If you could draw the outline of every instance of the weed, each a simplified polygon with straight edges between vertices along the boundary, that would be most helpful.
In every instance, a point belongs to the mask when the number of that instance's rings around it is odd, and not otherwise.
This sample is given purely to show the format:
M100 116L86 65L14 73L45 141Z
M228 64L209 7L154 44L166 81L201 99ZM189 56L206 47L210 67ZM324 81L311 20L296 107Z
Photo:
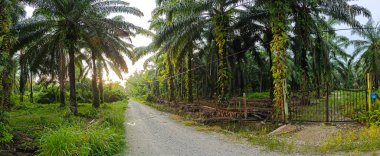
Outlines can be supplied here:
M224 130L219 126L198 126L196 127L195 127L197 131L206 132L221 132Z
M38 152L39 155L102 155L114 155L122 152L125 148L125 133L123 125L124 121L124 111L128 101L122 101L109 104L99 109L92 108L91 104L82 104L78 109L83 113L79 116L70 115L68 108L59 108L58 104L42 105L26 105L24 108L10 112L10 124L14 131L19 131L31 137L33 140L29 141L25 140L22 144L26 146L31 145L37 145L39 149Z
M186 126L192 126L197 125L197 122L189 120L187 121L183 121L182 123Z
M374 151L378 150L380 146L380 127L376 126L371 126L371 127L360 129L362 130L356 131L342 132L330 138L325 142L321 145L320 150L322 153L326 153L338 151L348 151L355 150L363 152L367 152Z

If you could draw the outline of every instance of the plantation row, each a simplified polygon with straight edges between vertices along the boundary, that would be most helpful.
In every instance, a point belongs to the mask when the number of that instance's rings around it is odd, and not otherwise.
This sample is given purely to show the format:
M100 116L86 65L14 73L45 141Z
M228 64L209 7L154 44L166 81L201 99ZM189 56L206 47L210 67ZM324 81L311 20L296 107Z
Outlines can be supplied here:
M148 100L159 101L176 101L185 99L192 104L195 95L197 99L214 99L220 104L228 105L228 101L233 97L256 92L270 92L266 98L274 99L275 112L282 113L279 109L283 107L286 90L305 91L305 95L301 98L307 103L307 91L314 88L318 89L327 86L331 88L366 88L366 73L372 73L374 87L378 87L379 67L379 49L377 45L380 38L380 30L371 18L371 12L365 8L351 3L347 0L322 0L318 1L308 0L223 0L219 1L207 0L192 1L172 0L160 0L152 13L151 28L156 33L150 46L136 48L137 59L146 56L151 56L145 61L146 71L137 73L128 79L127 86L131 96L139 96L144 95ZM354 40L338 35L335 28L343 25L354 34L359 35L360 39ZM363 17L369 22L363 26L358 19ZM346 50L348 46L353 46L356 51L352 52Z
M125 149L124 125L124 110L127 104L127 96L124 88L121 84L104 80L105 76L113 72L122 80L123 74L128 71L126 59L134 60L135 56L130 39L138 34L150 35L151 33L125 20L121 13L139 17L143 16L142 12L125 1L91 0L0 0L0 79L1 83L0 92L0 140L1 148L0 155L9 153L14 154L21 153L47 155L113 155L121 152ZM33 9L32 17L25 18L27 6Z

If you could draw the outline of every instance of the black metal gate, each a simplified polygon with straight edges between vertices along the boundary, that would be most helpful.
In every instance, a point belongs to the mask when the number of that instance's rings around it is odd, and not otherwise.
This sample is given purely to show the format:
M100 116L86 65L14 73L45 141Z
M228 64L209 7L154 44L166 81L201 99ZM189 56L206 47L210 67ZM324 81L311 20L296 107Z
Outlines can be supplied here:
M353 119L358 112L366 110L368 102L367 97L367 91L364 89L332 89L330 90L327 86L322 88L317 88L305 91L291 91L289 97L289 117L290 121L303 122L346 122L353 121Z

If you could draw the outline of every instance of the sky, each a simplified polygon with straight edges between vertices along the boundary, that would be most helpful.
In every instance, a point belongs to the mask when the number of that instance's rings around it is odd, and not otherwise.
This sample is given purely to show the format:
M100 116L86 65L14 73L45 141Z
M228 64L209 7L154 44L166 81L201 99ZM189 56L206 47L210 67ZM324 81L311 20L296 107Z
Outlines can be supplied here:
M130 15L120 14L125 17L125 20L138 26L142 27L146 29L149 29L150 23L149 25L149 21L151 18L151 13L155 7L155 0L124 0L131 4L129 5L137 8L144 13L144 17L138 17ZM123 80L120 79L115 73L111 72L108 77L106 74L104 79L109 80L107 79L114 81L119 82L123 85L127 78L131 75L136 71L140 71L143 70L143 64L145 59L146 61L146 57L144 58L132 65L132 61L126 57L129 70L129 72L124 74L123 75ZM140 35L133 38L132 37L132 42L135 47L147 46L152 42L151 38L150 38ZM32 16L33 12L33 8L29 7L26 7L27 14L27 18L28 17Z
M139 9L144 13L144 17L140 17L142 18L127 15L123 15L127 21L131 22L138 26L148 29L150 24L149 25L149 21L151 17L151 13L155 7L155 0L124 0L130 3L130 5ZM356 4L360 6L364 7L371 11L373 20L376 22L380 21L380 9L378 9L380 5L380 0L357 0L349 3ZM121 82L124 84L125 80L136 71L140 71L143 70L143 63L145 59L144 58L134 64L127 58L127 62L129 69L129 73L124 74L124 80L120 80L113 72L107 77L111 80ZM132 42L136 47L145 46L151 43L151 39L147 37L143 36L138 36L134 38L133 37ZM351 34L351 31L339 31L338 34L349 37L351 39L359 39L359 37ZM358 19L363 25L369 20L362 17L358 17ZM27 17L32 15L33 8L27 7ZM340 25L335 28L348 28L348 26L344 25ZM353 49L352 47L347 49L349 53Z
M380 22L380 10L378 9L380 5L380 1L378 0L357 0L349 3L354 4L356 4L363 7L367 8L372 14L372 19L376 22ZM342 35L350 38L351 39L359 39L359 37L355 35L352 35L350 30L344 30L346 31L342 31L336 32L340 35ZM363 24L367 23L368 19L363 17L358 17L357 20L358 20ZM349 26L345 25L340 25L336 27L339 28L349 28Z

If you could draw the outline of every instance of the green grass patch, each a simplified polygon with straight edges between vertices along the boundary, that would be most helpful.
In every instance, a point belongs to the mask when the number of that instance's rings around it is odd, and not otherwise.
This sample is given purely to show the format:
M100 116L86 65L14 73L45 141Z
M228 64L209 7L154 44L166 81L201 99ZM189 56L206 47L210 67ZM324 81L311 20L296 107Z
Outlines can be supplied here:
M38 150L36 154L41 155L98 155L113 155L122 153L126 150L124 124L124 111L127 107L128 101L121 101L119 102L105 104L99 109L92 108L91 104L81 104L77 107L80 113L78 116L74 116L69 112L68 108L59 108L59 104L40 105L38 104L26 104L10 113L10 125L13 129L13 131L25 134L32 139L28 140L22 140L24 145L31 146L35 146Z
M247 94L247 98L248 100L261 99L268 98L270 97L270 93L268 92L252 92L254 93L249 93Z

